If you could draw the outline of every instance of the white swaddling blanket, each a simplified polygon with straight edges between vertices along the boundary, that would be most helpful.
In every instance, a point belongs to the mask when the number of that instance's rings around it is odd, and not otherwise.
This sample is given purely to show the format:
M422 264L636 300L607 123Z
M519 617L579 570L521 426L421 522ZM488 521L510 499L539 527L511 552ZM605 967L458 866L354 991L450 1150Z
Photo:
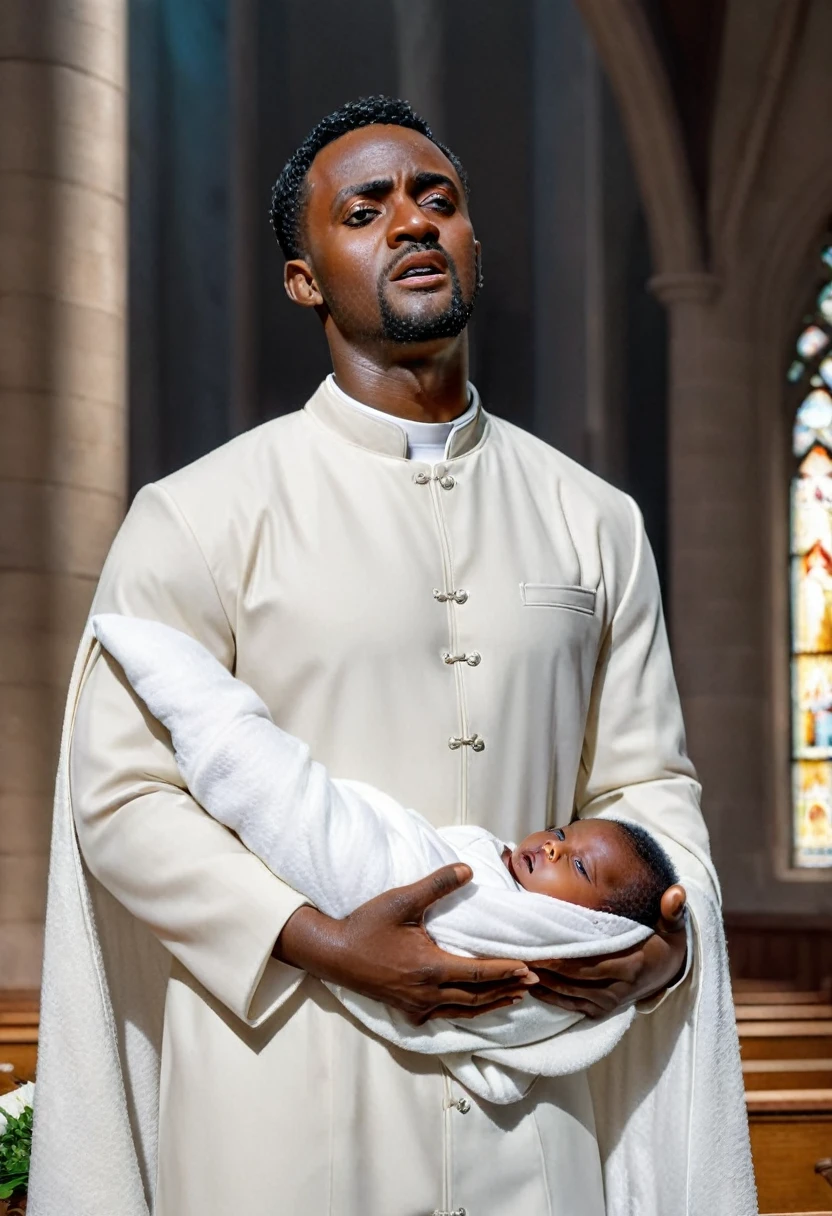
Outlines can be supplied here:
M80 691L99 650L89 622L81 641L69 690L56 785L38 1059L38 1087L29 1193L30 1216L59 1216L82 1211L94 1216L151 1216L146 1181L154 1176L159 1109L159 1081L168 962L163 947L86 873L74 828L69 776L69 748ZM588 1071L608 1216L756 1216L757 1208L735 1021L719 902L709 881L696 873L686 848L649 821L684 877L693 932L691 977L650 1013L638 1017L616 1048Z
M373 787L358 782L330 778L325 768L311 759L307 745L275 726L264 703L249 686L234 678L198 641L158 622L105 614L91 620L97 638L123 669L130 684L152 714L170 731L178 766L190 791L204 809L230 829L277 874L325 913L339 919L381 892L413 882L444 865L461 861L472 867L473 879L466 887L434 904L425 918L427 932L442 949L461 955L535 960L594 956L627 949L647 938L652 930L635 922L524 890L510 874L501 857L505 844L484 829L466 825L436 829L424 818ZM507 1103L521 1098L536 1075L556 1076L585 1069L609 1053L633 1021L635 1010L626 1008L597 1021L530 999L471 1021L436 1020L415 1028L401 1013L338 986L329 985L344 1006L370 1030L401 1048L438 1055L466 1088L490 1102Z

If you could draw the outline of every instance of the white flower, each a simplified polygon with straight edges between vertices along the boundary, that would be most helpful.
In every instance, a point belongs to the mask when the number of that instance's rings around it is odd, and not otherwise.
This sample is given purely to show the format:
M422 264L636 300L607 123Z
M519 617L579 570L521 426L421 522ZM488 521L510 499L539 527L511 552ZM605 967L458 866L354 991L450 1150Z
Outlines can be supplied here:
M33 1106L35 1085L30 1082L0 1098L0 1136L6 1131L7 1121L3 1114L18 1118L26 1108Z

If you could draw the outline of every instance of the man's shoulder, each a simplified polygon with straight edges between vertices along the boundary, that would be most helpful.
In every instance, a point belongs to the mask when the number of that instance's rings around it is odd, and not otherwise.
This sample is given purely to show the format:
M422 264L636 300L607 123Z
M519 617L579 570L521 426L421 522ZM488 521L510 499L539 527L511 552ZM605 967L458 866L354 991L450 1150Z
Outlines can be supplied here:
M182 531L196 540L207 561L225 551L228 535L233 534L238 542L255 528L265 506L273 500L293 463L309 441L310 429L302 409L261 424L240 435L169 475L142 487L136 496L121 530L122 534L129 535L134 546L144 537L161 542L162 536Z
M177 501L204 493L223 496L232 495L240 488L249 492L261 481L269 478L275 455L284 451L288 452L304 439L306 428L304 411L300 409L261 424L237 436L154 483Z
M495 436L501 446L514 452L531 476L544 482L556 484L563 499L577 507L588 509L593 516L620 520L629 526L632 519L633 505L631 498L623 491L543 440L504 419L491 415Z

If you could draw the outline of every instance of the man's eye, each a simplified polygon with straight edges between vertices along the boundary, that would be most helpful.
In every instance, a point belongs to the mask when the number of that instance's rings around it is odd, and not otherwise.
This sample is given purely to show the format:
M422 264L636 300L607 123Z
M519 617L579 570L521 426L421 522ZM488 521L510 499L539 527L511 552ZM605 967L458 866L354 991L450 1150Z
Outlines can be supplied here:
M455 210L454 204L446 196L440 195L434 195L423 201L423 205L429 205L445 213L449 214Z
M581 860L579 859L575 859L575 865L579 873L583 876L588 878L588 874Z
M375 208L365 207L360 207L351 212L345 219L345 223L350 226L362 226L370 221L378 213Z
M554 834L558 840L563 841L565 840L565 834L563 830L559 828L554 829Z

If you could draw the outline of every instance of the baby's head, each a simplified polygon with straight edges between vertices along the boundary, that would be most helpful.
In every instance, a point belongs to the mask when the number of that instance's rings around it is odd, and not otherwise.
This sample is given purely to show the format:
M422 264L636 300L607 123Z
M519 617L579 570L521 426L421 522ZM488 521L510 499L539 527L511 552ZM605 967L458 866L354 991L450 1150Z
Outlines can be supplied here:
M510 872L525 889L586 907L626 917L654 928L662 914L662 895L679 881L670 859L652 836L640 826L613 820L590 819L575 821L563 827L554 827L530 835L505 857ZM679 896L671 902L675 908L684 902L684 892L678 887Z

